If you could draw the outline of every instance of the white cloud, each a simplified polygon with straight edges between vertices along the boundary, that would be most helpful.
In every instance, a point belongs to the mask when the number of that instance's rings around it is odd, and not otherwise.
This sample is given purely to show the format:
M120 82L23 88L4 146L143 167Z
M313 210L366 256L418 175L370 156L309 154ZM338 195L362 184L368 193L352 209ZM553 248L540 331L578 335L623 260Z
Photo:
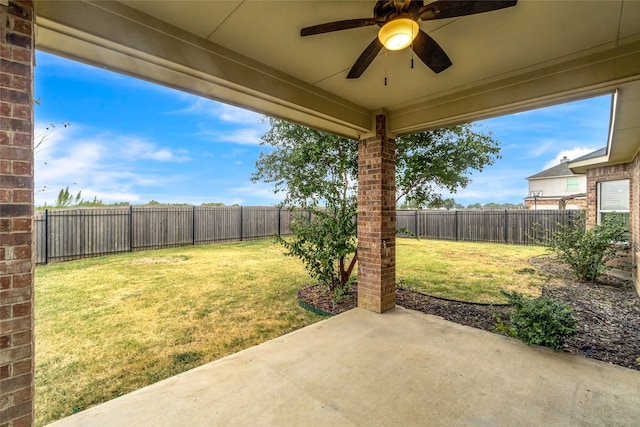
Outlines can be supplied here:
M198 97L187 107L183 109L171 112L168 114L185 114L200 115L217 119L224 122L240 124L259 124L263 121L264 115L252 111L226 104L204 98Z
M597 150L593 148L579 147L574 147L574 148L562 150L552 159L545 163L541 170L545 170L559 164L562 158L566 157L570 160L573 160L577 158L590 153Z
M183 162L189 160L187 150L172 150L133 136L91 132L80 125L54 132L39 151L35 151L35 173L36 205L53 204L60 189L68 187L74 195L80 190L85 201L96 197L104 202L135 201L140 200L139 192L141 187L161 187L169 183L182 180L178 174L160 174L153 169L153 163L149 167L149 162Z
M133 137L120 137L115 139L120 141L121 150L127 157L142 159L147 159L165 162L182 162L191 160L189 156L187 156L187 150L171 150L167 148L158 148L154 144L139 138Z
M529 157L536 158L541 156L546 152L552 148L554 144L554 141L546 140L547 141L543 141L545 140L538 142L530 149L528 153Z

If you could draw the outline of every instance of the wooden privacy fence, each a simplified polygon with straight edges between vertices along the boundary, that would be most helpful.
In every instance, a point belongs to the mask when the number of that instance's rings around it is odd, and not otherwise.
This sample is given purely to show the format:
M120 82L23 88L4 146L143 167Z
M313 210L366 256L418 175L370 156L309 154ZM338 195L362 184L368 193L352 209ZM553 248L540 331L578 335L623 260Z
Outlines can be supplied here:
M557 231L560 224L566 224L581 211L577 210L435 210L403 210L397 212L397 229L422 238L462 241L487 242L526 245L540 244L547 241L553 232Z
M188 245L249 240L291 234L291 223L294 216L293 212L275 207L202 207L190 206L168 207L129 207L109 208L84 208L35 211L35 256L37 264L124 252ZM538 210L466 210L450 211L430 210L408 211L397 211L397 230L409 230L412 235L425 238L465 241L478 241L529 245L544 242L559 225L567 223L578 211Z
M270 237L277 234L286 235L291 233L291 222L294 216L293 212L275 207L202 207L190 206L168 207L132 207L60 209L35 212L35 257L38 264L123 252L188 245L249 240Z

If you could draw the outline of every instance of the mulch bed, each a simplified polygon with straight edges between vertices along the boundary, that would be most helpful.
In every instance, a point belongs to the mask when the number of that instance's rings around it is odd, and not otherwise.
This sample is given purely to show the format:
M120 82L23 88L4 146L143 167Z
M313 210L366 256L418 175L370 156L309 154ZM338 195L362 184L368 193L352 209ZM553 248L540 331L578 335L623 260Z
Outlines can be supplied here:
M577 320L577 334L565 340L565 351L576 354L633 369L640 370L640 299L636 293L631 282L609 275L604 275L598 283L580 283L568 269L556 263L549 256L535 257L530 261L532 265L546 273L549 278L542 291L543 295L556 298L572 306ZM510 306L491 306L453 301L437 298L419 293L414 290L396 287L396 303L400 306L438 316L450 321L496 333L496 313L508 325ZM335 305L331 298L321 287L312 286L301 289L298 293L298 297L303 303L330 314L337 314L357 307L357 288L353 285L346 299Z

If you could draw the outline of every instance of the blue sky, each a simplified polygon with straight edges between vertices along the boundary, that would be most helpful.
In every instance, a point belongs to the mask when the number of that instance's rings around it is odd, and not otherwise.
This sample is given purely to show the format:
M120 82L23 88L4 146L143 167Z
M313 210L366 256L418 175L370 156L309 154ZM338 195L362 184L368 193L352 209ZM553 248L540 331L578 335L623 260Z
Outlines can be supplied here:
M35 153L36 205L53 204L60 189L68 186L73 195L80 191L85 199L97 198L107 203L124 201L139 205L154 200L164 203L188 203L197 205L208 202L245 205L273 205L281 200L268 185L251 183L250 176L260 152L259 139L269 129L266 121L258 114L44 53L38 51L34 95L41 100L36 109L36 144L41 143ZM610 108L610 97L606 96L478 122L479 129L492 133L502 144L502 159L481 173L473 173L473 183L451 196L464 205L479 203L520 203L527 194L527 177L558 163L563 156L575 158L606 145Z

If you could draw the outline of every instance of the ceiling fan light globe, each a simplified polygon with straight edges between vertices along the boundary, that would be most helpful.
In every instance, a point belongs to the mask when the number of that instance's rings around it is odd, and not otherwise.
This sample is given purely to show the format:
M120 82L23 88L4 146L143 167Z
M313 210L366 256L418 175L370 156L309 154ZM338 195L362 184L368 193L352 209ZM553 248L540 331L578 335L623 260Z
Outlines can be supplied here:
M401 50L409 47L419 32L419 27L416 21L406 18L400 18L387 22L379 31L378 38L387 50Z

